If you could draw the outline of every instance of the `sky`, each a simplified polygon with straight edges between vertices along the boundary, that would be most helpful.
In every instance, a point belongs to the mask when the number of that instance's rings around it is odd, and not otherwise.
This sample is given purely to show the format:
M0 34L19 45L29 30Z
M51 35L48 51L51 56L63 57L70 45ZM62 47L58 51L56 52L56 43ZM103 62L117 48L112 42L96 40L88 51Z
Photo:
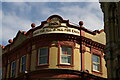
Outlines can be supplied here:
M77 1L71 2L71 0L67 1L69 2L64 2L64 0L56 2L48 1L44 0L43 2L35 2L25 2L21 0L19 1L21 2L14 2L16 0L13 0L13 2L9 2L8 2L4 0L3 2L0 2L0 23L0 42L1 40L0 44L5 45L7 45L9 39L13 39L15 37L19 30L25 31L29 31L27 30L31 29L31 23L35 23L38 27L41 23L41 22L47 20L48 17L55 14L58 15L60 15L63 19L68 20L69 20L71 24L79 25L79 21L83 21L84 23L84 27L93 31L96 30L100 30L104 28L103 18L103 14L101 10L100 5L98 1L92 2L84 2L84 0L83 0L80 2Z

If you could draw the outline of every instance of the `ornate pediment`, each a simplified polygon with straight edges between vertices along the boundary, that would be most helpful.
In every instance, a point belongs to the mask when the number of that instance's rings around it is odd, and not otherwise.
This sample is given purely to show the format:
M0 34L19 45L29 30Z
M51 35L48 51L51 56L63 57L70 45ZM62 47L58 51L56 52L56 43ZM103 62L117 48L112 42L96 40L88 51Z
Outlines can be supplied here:
M36 30L33 32L33 36L36 36L44 34L58 33L66 34L70 34L79 36L81 34L79 33L80 31L74 27L70 27L72 26L69 24L67 20L63 20L62 17L61 17L57 15L53 15L51 16L46 20L48 21L44 21L40 26L41 28Z
M43 27L46 28L54 28L63 27L67 27L66 23L63 23L61 19L60 18L55 16L56 17L48 18L47 23L45 23Z

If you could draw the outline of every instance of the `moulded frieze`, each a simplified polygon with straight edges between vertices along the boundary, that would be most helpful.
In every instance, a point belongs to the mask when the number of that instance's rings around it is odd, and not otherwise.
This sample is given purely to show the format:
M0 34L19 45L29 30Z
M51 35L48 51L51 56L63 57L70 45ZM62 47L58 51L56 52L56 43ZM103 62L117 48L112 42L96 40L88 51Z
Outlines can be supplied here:
M58 45L58 41L52 41L51 44L51 46L57 46Z
M80 48L80 44L76 43L75 46L75 47L79 49Z
M74 46L75 46L74 42L68 41L59 41L59 44L63 45Z
M90 52L90 47L86 47L86 52Z

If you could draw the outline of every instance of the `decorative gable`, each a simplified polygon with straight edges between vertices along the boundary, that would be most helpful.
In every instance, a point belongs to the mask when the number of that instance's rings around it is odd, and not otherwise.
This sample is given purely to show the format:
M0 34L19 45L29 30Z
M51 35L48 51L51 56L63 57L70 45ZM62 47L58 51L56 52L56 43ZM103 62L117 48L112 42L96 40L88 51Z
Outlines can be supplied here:
M13 39L13 42L10 49L12 49L19 45L20 44L27 39L27 38L24 31L20 31L16 34L18 35Z
M41 27L41 28L36 30L33 32L33 36L36 36L44 34L58 33L63 34L70 34L80 36L80 32L77 28L73 27L71 27L71 26L68 22L67 20L63 20L60 16L56 15L52 15L54 16L50 16L47 20L48 21L43 22L39 27Z

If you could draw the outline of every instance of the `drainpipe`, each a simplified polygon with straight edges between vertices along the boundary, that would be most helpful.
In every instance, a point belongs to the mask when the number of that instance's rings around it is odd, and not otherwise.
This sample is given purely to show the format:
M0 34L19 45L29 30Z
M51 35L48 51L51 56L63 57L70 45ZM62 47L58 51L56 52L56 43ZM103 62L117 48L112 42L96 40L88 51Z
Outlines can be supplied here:
M83 28L81 28L83 24L83 21L81 21L79 22L80 28L80 47L81 59L81 70L83 73L83 58L82 45L82 33L81 29Z

